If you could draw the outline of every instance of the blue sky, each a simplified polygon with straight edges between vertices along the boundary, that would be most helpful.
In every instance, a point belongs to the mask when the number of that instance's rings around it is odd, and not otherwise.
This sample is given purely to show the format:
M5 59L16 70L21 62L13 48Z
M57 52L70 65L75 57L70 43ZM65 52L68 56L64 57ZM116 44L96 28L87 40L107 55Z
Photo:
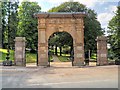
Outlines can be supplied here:
M112 18L114 16L115 12L117 9L118 4L119 0L31 0L29 1L34 1L38 2L38 4L42 7L42 11L46 12L53 7L57 6L64 2L71 1L75 2L79 2L85 5L86 5L86 7L90 8L94 10L95 10L96 14L97 12L97 16L98 22L99 20L103 29L104 27L106 31L107 29L108 23ZM20 0L21 3L22 0Z

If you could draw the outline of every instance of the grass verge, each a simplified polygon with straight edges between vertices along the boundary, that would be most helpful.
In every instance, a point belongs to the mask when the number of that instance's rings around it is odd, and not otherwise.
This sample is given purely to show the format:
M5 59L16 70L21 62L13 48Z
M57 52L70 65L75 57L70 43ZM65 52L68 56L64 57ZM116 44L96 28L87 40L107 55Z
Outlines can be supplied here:
M37 57L37 53L34 53L26 52L26 63L36 63ZM7 49L1 49L0 47L0 62L4 62L2 61L6 60ZM14 63L14 50L10 50L10 59L8 60L12 60Z
M0 49L0 62L4 61L5 59L6 61L7 50L8 49ZM10 55L10 60L14 61L14 51L12 50L10 50L10 54L9 57Z
M58 59L62 62L69 62L70 61L69 56L58 56Z

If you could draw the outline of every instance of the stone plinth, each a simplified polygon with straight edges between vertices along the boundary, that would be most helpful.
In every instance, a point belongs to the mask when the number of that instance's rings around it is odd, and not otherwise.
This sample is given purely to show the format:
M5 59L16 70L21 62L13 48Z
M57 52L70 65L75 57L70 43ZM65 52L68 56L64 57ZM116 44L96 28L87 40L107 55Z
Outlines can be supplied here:
M35 15L38 19L38 65L43 66L47 66L48 64L48 40L53 33L58 32L65 32L69 33L72 37L73 39L74 55L74 63L73 61L74 66L80 66L84 65L84 19L83 21L85 14L81 13L39 13Z
M97 36L97 65L108 65L107 54L107 37L103 36L99 36L98 38Z
M25 66L26 62L25 61L25 37L16 37L15 40L15 65L21 66Z

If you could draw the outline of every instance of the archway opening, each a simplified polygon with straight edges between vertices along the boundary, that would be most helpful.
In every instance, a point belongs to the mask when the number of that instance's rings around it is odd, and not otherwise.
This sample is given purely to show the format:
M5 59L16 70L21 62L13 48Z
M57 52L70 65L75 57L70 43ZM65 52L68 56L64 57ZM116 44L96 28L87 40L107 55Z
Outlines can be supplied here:
M56 32L54 33L49 37L48 42L48 61L50 66L62 67L66 67L73 66L74 56L73 40L73 37L67 32Z

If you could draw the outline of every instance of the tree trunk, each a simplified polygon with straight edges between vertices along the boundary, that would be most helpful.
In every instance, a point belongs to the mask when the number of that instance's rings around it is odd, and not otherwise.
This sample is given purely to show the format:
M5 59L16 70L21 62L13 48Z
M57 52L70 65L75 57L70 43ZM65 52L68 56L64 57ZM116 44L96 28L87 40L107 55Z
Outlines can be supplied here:
M57 55L57 45L55 45L55 55Z
M59 49L60 47L60 56L62 56L62 47L60 45Z

